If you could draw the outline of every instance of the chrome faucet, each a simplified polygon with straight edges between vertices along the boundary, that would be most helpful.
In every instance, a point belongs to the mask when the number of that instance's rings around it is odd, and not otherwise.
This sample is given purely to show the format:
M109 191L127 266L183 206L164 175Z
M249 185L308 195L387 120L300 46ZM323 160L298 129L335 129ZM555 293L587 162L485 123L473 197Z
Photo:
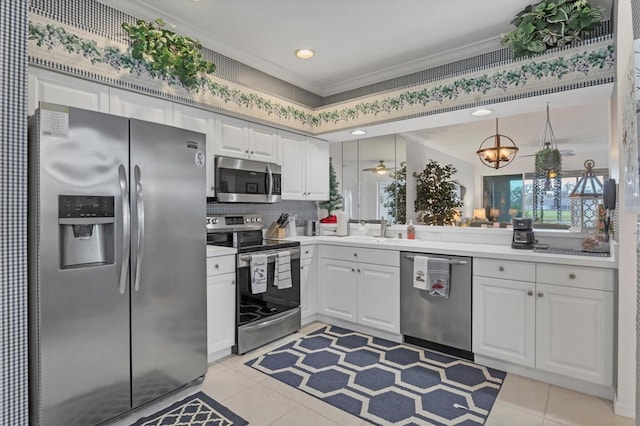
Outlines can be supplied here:
M381 218L381 223L380 236L384 238L386 237L386 231L387 223L385 219L383 218Z

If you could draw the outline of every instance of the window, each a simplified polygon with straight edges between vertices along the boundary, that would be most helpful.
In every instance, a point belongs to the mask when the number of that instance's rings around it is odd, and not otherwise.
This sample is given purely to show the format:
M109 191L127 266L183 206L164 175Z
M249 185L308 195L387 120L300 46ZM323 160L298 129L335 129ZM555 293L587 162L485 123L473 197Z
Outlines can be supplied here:
M571 204L569 196L576 186L578 181L582 176L583 170L562 171L560 209L560 218L555 214L556 210L553 204L553 193L548 192L544 199L544 211L550 211L549 215L545 213L543 223L571 225ZM526 173L524 181L524 217L533 218L533 187L534 173ZM608 169L594 169L595 174L602 184L608 177Z
M518 174L510 175L483 176L483 205L488 219L495 220L491 213L492 209L498 210L497 220L501 222L510 222L513 217L533 218L533 193L534 173L527 173L523 175ZM560 210L560 219L558 219L553 203L553 193L548 193L543 202L545 212L549 210L549 214L544 214L544 223L570 225L571 221L570 208L571 204L569 196L582 176L584 170L562 171ZM608 178L608 169L593 169L601 183Z

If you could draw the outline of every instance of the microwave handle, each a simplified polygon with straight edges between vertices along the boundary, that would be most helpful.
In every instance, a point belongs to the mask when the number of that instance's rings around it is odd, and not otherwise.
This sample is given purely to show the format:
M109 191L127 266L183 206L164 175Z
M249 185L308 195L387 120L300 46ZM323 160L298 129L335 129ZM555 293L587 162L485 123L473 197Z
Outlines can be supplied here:
M269 164L267 164L267 169L269 178L268 185L268 192L267 196L269 197L272 195L273 189L273 174L271 168Z

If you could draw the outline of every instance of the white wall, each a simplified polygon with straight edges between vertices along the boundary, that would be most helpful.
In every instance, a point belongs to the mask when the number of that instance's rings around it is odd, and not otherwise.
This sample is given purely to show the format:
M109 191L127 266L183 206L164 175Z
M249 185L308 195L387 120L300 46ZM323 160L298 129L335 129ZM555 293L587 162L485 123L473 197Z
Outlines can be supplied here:
M616 86L612 102L614 124L612 131L612 141L610 159L610 172L619 184L619 207L618 211L619 227L618 314L617 390L613 408L617 414L634 417L636 400L636 360L635 356L636 344L636 298L637 286L636 267L637 209L625 207L635 204L633 199L638 196L625 189L624 180L625 162L622 143L625 127L629 127L624 122L625 111L636 106L627 104L629 90L633 90L634 81L628 81L627 77L633 64L633 43L631 0L618 0L616 16Z

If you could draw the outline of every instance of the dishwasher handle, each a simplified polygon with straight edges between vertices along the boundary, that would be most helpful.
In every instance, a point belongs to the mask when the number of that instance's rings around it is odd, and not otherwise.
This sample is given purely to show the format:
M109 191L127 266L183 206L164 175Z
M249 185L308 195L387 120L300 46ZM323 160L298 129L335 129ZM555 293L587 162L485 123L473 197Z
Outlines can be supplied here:
M437 258L431 258L427 257L428 259L435 260L448 263L448 264L455 265L466 265L468 262L464 260L449 259ZM403 255L405 259L410 260L414 260L416 256L414 255Z

